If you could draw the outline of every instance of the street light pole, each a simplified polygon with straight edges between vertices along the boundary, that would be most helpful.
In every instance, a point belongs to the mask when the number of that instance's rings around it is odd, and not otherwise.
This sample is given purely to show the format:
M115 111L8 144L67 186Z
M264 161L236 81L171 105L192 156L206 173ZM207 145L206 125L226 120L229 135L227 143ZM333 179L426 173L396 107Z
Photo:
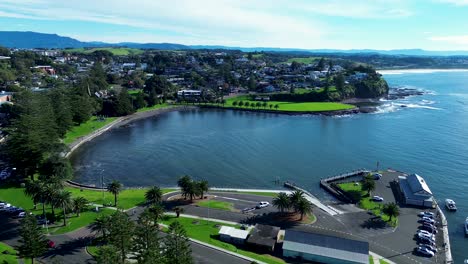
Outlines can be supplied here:
M105 206L104 203L104 176L103 174L104 170L105 169L101 170L101 184L102 200L102 205Z

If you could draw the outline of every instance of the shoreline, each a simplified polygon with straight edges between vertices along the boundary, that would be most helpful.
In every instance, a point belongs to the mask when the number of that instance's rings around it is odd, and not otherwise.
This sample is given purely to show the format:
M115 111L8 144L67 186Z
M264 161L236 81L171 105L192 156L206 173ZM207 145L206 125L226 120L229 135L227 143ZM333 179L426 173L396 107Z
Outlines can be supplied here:
M336 116L354 114L362 113L359 107L355 106L354 108L342 110L319 111L288 111L280 110L258 109L253 109L236 107L232 107L226 106L228 107L209 105L199 105L196 107L202 108L228 110L242 111L249 112L257 112L275 114L289 115L293 116L302 115L315 115L332 116Z
M442 69L444 68L416 68L414 69L379 69L378 68L377 73L385 75L385 74L389 75L398 74L412 73L423 74L433 73L440 72L468 72L468 69L464 68Z
M89 134L79 138L68 144L69 150L64 156L68 158L71 154L83 144L94 139L95 138L114 128L118 128L129 124L135 121L148 118L157 116L161 114L176 111L192 109L194 108L191 106L186 106L170 105L170 106L147 111L143 112L137 112L126 116L120 117L100 129L96 130Z

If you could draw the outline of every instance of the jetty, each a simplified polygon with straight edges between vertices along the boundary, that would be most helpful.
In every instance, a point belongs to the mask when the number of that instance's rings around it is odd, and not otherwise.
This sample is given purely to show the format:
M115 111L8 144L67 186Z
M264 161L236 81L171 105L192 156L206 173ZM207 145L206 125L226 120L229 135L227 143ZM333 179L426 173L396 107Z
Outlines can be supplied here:
M354 171L340 174L338 175L326 178L320 180L320 187L324 189L332 195L341 201L347 203L354 203L353 199L352 199L345 193L339 188L336 187L333 183L337 181L341 181L350 178L362 176L363 176L371 171L364 169L359 169Z

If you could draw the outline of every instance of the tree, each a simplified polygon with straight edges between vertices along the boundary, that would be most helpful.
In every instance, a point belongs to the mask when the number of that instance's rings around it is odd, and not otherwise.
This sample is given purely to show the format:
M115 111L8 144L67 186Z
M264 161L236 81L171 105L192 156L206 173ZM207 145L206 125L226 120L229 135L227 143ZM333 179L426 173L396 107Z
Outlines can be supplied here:
M253 74L251 74L248 80L248 89L251 91L255 91L257 87L257 83L255 78Z
M161 189L158 186L154 186L152 187L146 191L145 196L146 201L150 204L156 205L157 204L161 203L162 199L162 193Z
M325 67L325 59L322 57L319 61L317 65L317 69L320 71L323 71Z
M392 221L392 218L398 216L400 212L399 213L399 208L397 204L393 202L385 204L382 210L382 212L390 216L389 222L390 221Z
M119 181L113 180L107 187L107 191L113 194L114 196L114 205L116 208L117 204L117 197L119 193L120 193L122 189L122 185Z
M278 110L279 106L280 105L276 104L274 106L275 110Z
M181 188L182 195L184 196L185 200L189 194L189 186L192 185L192 180L190 176L186 175L179 179L177 183L179 185L177 186Z
M72 111L73 121L78 125L87 121L91 118L92 114L95 109L94 108L91 100L93 100L87 95L79 95L77 94L72 97L70 101Z
M235 100L232 104L232 106L236 107L238 104L237 100L236 102Z
M243 107L244 106L244 102L242 101L241 100L238 104L239 107Z
M147 209L148 214L151 216L154 222L155 223L159 221L164 214L164 208L159 204L155 204L148 208Z
M97 254L96 260L98 264L114 264L120 261L120 257L116 248L112 245L106 245L104 246L99 247Z
M62 207L63 215L63 221L64 221L63 225L66 226L66 221L67 217L66 210L71 207L72 200L71 199L71 192L63 190L62 190L58 192L55 199L57 205L59 205Z
M50 97L55 116L57 127L58 134L63 137L68 130L73 126L73 119L72 110L70 105L69 98L64 89L58 89L52 89L48 96Z
M168 233L164 240L165 250L164 254L167 260L171 260L171 263L176 264L189 264L194 262L191 255L191 250L188 238L185 230L181 224L177 220L176 222L171 223L169 227Z
M343 92L345 84L345 79L343 75L342 74L338 74L334 79L336 88L339 92Z
M135 230L135 234L133 242L134 244L133 249L135 253L136 251L136 256L138 263L146 263L150 264L155 263L164 263L162 254L163 250L161 244L161 240L159 236L160 231L157 224L154 220L153 216L149 209L146 209L140 216L138 220L138 224Z
M128 93L127 89L123 88L120 92L117 97L115 108L116 109L116 113L118 116L122 116L130 114L134 112L131 96Z
M304 215L312 213L312 205L308 200L303 197L295 204L294 203L294 207L296 211L296 212L300 213L301 217L300 220L302 220Z
M38 209L37 208L37 203L39 203L42 201L43 193L44 190L42 182L29 180L27 182L26 180L24 192L26 196L30 197L33 201L34 205L34 210Z
M104 240L107 240L107 236L110 223L110 217L112 216L106 215L99 215L92 224L91 226L91 230L95 231L97 233L101 233Z
M250 107L250 105L251 105L249 101L245 102L244 104L246 108ZM253 106L253 103L252 104Z
M132 244L132 239L134 231L134 223L125 212L117 211L110 217L108 226L109 234L109 243L115 247L119 253L120 257L120 261L122 264L125 263L127 253L130 251Z
M298 204L301 199L303 199L304 192L300 190L295 190L289 195L290 205L292 207L295 209L297 204Z
M291 206L290 198L286 193L282 192L281 192L273 199L272 204L279 209L282 213L290 208Z
M361 186L362 190L367 191L367 195L370 196L371 192L375 190L376 186L375 181L372 177L365 177L363 181Z
M173 209L176 214L176 217L179 218L181 213L185 212L183 211L185 210L181 207L176 207Z
M54 154L49 157L43 162L39 168L40 178L44 178L47 179L53 176L56 177L62 181L71 179L73 175L73 170L69 160L59 154Z
M18 250L19 256L22 258L30 258L32 263L34 263L34 258L41 256L47 249L47 240L42 231L40 226L37 223L36 218L32 215L26 214L25 218L21 222L20 231L19 229L20 236Z
M262 107L266 109L268 105L267 102L263 102L262 105Z
M145 97L144 93L140 92L135 95L135 100L133 100L133 103L134 109L140 109L146 107L147 105L146 100L145 102Z
M209 188L208 182L207 180L203 180L198 182L198 189L200 193L200 199L203 199L204 197L204 193L207 192L208 192Z
M77 197L72 200L72 204L73 210L77 215L79 217L81 212L85 209L88 203L88 201L86 198L82 197Z

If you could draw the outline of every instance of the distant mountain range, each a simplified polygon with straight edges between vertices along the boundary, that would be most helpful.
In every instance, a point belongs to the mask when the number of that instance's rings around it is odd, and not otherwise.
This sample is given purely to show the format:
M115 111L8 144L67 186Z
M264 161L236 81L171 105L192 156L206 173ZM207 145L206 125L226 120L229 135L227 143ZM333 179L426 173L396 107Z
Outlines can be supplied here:
M366 49L353 49L349 50L327 49L302 49L282 48L260 47L249 48L239 47L199 45L187 45L171 43L137 43L129 42L115 43L93 42L84 42L68 37L60 36L56 34L49 34L33 32L0 31L0 46L11 48L29 49L36 48L41 48L50 49L55 48L59 49L72 48L99 47L123 47L143 49L181 50L194 49L213 49L240 50L246 52L260 51L281 52L299 52L303 53L308 52L322 54L332 53L353 54L375 54L392 55L415 56L468 56L468 51L430 51L419 49L380 50Z

